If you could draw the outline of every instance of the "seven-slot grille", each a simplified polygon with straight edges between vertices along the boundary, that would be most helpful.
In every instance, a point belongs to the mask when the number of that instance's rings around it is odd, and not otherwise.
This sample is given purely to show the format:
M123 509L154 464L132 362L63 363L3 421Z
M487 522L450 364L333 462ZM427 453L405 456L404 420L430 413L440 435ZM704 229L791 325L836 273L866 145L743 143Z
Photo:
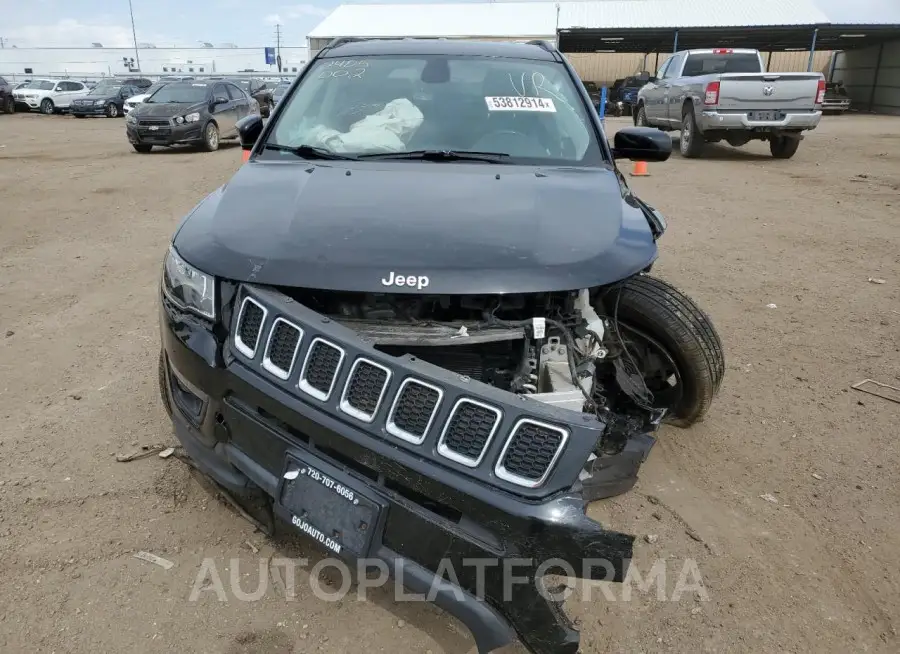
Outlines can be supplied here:
M386 431L394 436L415 444L422 443L433 421L443 393L439 388L412 378L408 378L402 383L388 417L386 425Z
M456 403L446 424L438 444L438 452L445 457L470 467L475 467L480 463L499 424L502 415L499 409L471 399L461 399Z
M265 370L286 382L303 360L298 386L301 391L322 401L331 399L346 352L337 345L320 337L315 338L304 349L304 329L282 317L276 318L262 334L269 311L257 301L247 296L242 302L234 331L235 349L254 360L261 343L265 343L262 365ZM494 466L494 472L499 479L528 488L536 488L547 480L569 437L569 432L564 428L523 417L513 427ZM436 449L440 456L471 468L478 467L486 455L504 416L500 409L471 398L462 398L456 402L443 426ZM443 390L420 379L406 378L396 391L385 421L385 432L415 445L424 443L438 413L443 397ZM358 357L350 368L338 405L341 411L363 422L374 422L390 386L392 371L383 365L365 357ZM297 356L301 350L305 351L305 357Z
M355 361L349 375L340 403L340 410L365 422L372 422L382 402L391 374L387 368L370 360L361 358Z
M563 447L568 437L568 432L562 428L529 419L522 419L514 427L496 466L495 472L499 478L522 486L535 487L544 482Z
M344 355L343 349L320 338L316 338L312 341L305 360L299 383L300 389L312 396L323 401L327 400L331 395Z
M235 344L238 351L249 358L254 358L260 338L261 331L267 312L265 308L251 298L246 298L243 303L238 318L235 336Z
M270 372L283 380L287 380L290 376L303 333L302 329L282 318L277 318L270 333L263 361L263 367Z

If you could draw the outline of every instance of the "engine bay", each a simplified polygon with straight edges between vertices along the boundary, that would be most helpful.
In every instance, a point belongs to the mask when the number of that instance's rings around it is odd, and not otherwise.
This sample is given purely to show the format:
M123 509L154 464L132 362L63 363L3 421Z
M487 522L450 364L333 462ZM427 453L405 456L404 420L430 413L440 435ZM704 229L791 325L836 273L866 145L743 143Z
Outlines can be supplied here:
M671 386L672 378L661 379L648 368L637 331L618 322L615 286L569 292L501 295L429 295L373 294L300 289L284 289L293 299L351 329L378 350L394 356L412 356L452 372L531 399L595 417L607 426L595 452L598 456L620 453L631 434L642 434L655 429L665 414L665 408L654 404L654 395L645 378Z

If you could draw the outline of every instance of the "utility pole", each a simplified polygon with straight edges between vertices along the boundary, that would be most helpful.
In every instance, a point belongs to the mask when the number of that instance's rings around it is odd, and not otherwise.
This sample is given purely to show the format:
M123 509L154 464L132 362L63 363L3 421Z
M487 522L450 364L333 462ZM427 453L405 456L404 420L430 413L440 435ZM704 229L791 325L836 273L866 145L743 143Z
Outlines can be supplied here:
M3 37L0 37L0 49L5 49L5 44L7 41L8 40Z
M279 74L282 72L282 60L280 52L281 42L281 27L280 23L275 25L276 31L276 60Z
M141 67L138 48L137 44L135 27L132 4L132 0L128 0L132 28L134 45L136 56L137 68L140 72Z

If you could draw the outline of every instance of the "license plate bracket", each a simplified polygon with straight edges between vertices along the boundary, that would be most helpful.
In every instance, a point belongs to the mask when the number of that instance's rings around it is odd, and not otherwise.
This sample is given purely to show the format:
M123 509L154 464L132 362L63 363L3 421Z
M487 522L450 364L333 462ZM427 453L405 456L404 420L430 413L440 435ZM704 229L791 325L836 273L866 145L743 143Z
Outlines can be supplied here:
M783 120L784 116L780 111L767 110L765 111L752 111L748 112L748 117L750 121L757 122L774 122Z
M360 490L361 484L341 470L310 454L305 453L300 456L288 454L283 469L276 507L283 517L298 530L336 555L346 558L359 558L368 556L377 544L374 536L380 533L387 502L376 494Z

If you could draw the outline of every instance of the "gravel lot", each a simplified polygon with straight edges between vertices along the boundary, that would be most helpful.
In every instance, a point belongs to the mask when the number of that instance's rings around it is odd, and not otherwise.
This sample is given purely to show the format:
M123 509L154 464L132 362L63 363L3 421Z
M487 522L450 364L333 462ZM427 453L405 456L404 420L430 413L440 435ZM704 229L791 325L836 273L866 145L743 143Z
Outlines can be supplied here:
M825 119L790 161L774 161L763 144L711 147L708 159L651 164L651 177L634 179L635 188L670 219L657 272L696 298L715 319L725 344L728 367L720 396L705 423L686 431L666 428L632 493L591 506L592 516L639 535L635 564L645 574L656 559L666 560L669 598L685 559L695 560L710 601L686 594L678 601L658 601L655 590L607 599L582 587L568 607L582 621L584 652L897 652L900 620L900 405L848 388L866 377L900 386L900 118L847 116ZM268 542L230 508L214 499L175 458L118 463L115 454L174 441L156 387L158 274L167 242L181 217L204 195L226 181L241 163L234 144L211 154L179 149L138 156L126 143L122 120L16 115L0 118L0 501L0 650L11 652L346 652L468 652L474 643L459 625L429 605L392 602L387 590L366 601L323 602L310 591L308 568L297 573L297 597L291 602L273 585L259 601L218 600L212 591L188 601L204 559L211 556L227 590L238 556L244 592L257 588L261 556L303 556L314 562L323 555L297 538ZM132 557L142 549L175 562L169 571Z

